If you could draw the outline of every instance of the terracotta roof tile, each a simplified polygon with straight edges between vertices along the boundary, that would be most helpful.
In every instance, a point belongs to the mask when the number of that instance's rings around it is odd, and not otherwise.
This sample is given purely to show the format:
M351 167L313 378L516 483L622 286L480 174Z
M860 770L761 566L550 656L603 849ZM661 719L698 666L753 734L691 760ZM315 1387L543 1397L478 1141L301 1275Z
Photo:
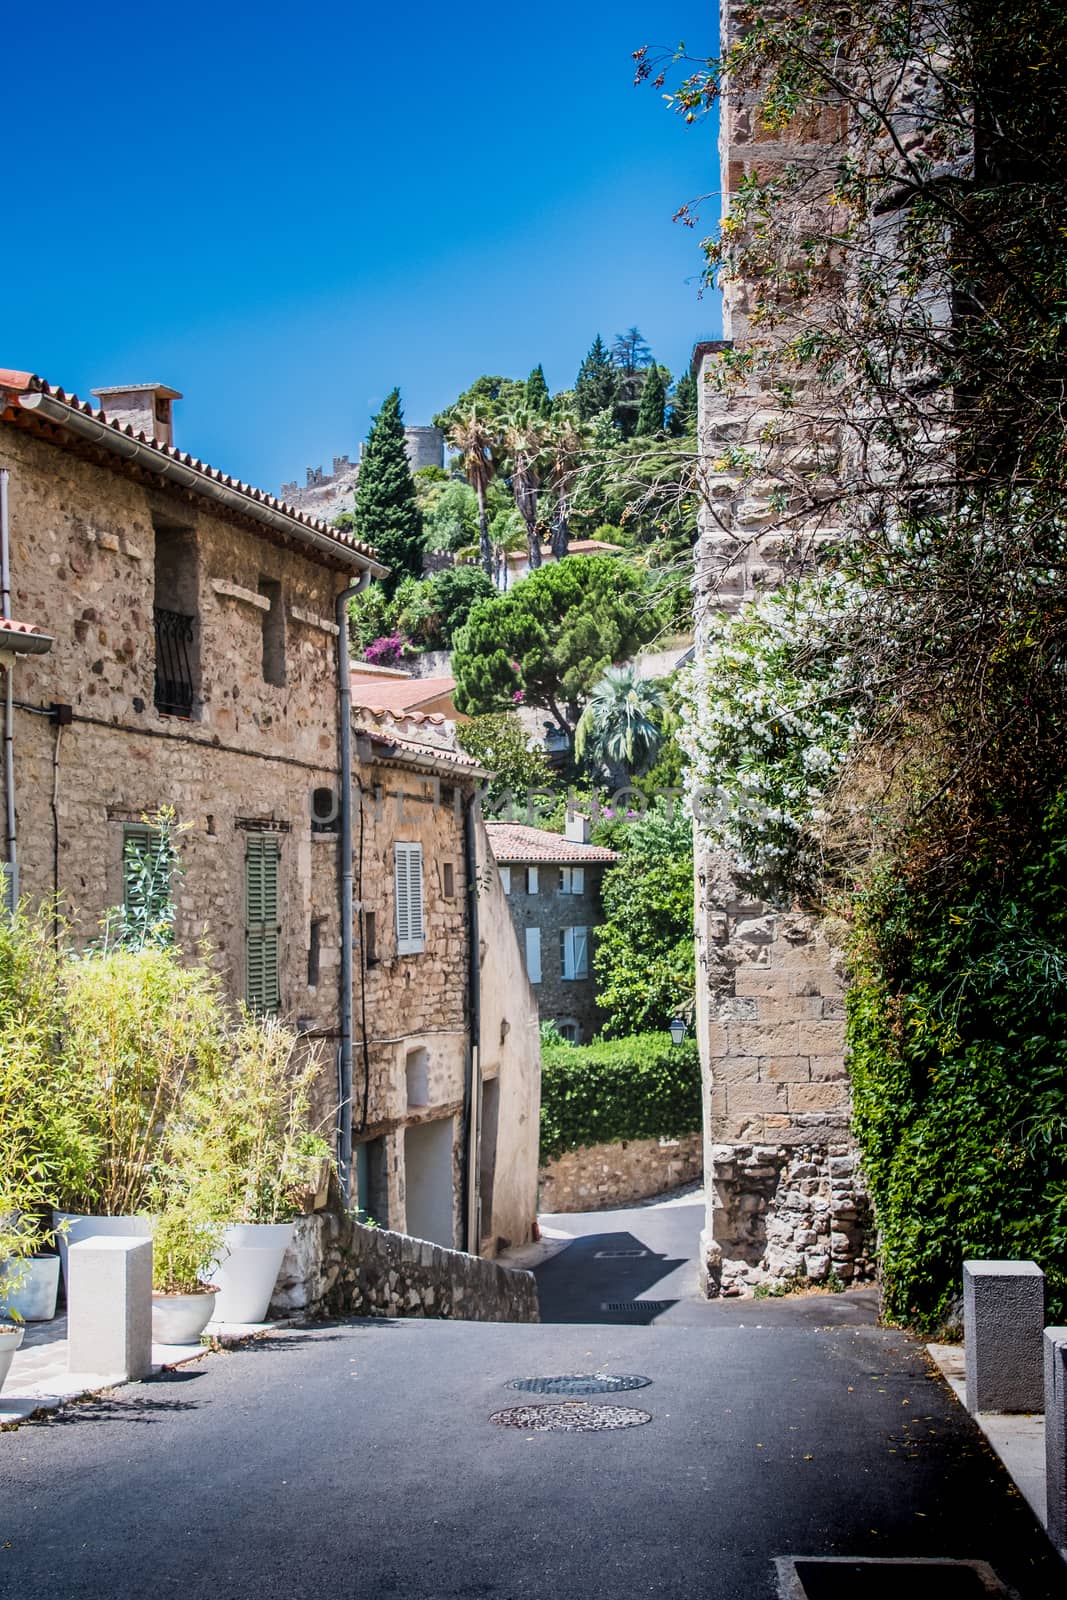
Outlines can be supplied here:
M486 826L495 859L500 863L610 863L618 860L617 852L598 846L570 841L560 835L530 826L506 822L487 822Z
M422 704L452 693L456 685L454 677L400 678L371 679L362 674L352 674L352 697L355 705L376 711L410 716Z
M378 560L373 549L349 534L289 505L266 492L232 477L188 454L141 433L135 433L131 425L122 426L116 421L109 421L105 410L99 410L35 374L0 368L0 390L10 394L41 393L114 429L116 433L138 439L165 459L172 460L261 504L284 514L320 536L324 536L340 546L374 561Z

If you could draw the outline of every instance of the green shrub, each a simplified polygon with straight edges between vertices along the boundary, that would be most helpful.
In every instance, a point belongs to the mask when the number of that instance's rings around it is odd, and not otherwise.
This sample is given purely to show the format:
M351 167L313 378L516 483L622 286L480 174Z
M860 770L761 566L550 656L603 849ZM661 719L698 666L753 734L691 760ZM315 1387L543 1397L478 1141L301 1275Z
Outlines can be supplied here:
M568 1149L622 1140L673 1137L699 1130L701 1123L701 1081L698 1049L693 1039L675 1047L668 1034L650 1033L612 1041L598 1041L586 1046L552 1045L542 1049L541 1162L548 1161Z

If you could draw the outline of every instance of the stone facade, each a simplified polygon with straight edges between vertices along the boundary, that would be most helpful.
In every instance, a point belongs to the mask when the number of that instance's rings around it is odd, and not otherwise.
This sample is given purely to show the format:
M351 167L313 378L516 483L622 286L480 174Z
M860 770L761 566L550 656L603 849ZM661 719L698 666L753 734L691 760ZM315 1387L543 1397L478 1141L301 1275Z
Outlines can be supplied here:
M188 949L206 938L226 992L234 1002L252 998L248 860L266 839L277 856L276 994L270 1007L319 1044L326 1063L317 1111L328 1125L337 1112L333 1067L340 1024L339 723L336 599L369 565L350 540L292 517L256 491L241 489L276 520L264 522L168 478L179 459L110 429L101 448L85 442L73 424L106 428L98 415L56 401L61 420L46 426L19 405L29 386L21 374L0 374L0 464L9 474L12 611L55 637L50 653L18 659L15 680L14 770L21 891L36 900L54 894L78 941L94 939L104 912L124 901L124 837L159 807L172 805L181 826L182 875L176 881L176 937ZM536 1216L539 1080L537 1013L502 897L484 864L472 884L465 869L469 836L483 864L490 851L475 799L481 775L474 763L450 747L445 719L376 719L361 712L354 773L357 899L373 921L374 949L359 941L355 977L354 1120L362 1197L377 1218L400 1230L432 1218L440 1243L479 1246L479 1198L489 1195L481 1225L490 1248L531 1238ZM398 953L395 851L404 844L422 846L423 949ZM157 706L167 637L159 632L159 610L188 618L181 669L191 696L182 716ZM496 931L472 963L472 934L482 904ZM493 996L478 1020L474 988Z
M855 1282L871 1273L869 1209L849 1137L849 1089L844 1057L844 984L824 937L810 917L748 898L730 861L710 848L696 827L697 1023L704 1077L707 1216L702 1243L702 1276L708 1294L746 1292L759 1282L804 1277ZM772 423L778 429L776 449L793 474L812 466L765 380L755 377L741 393L723 393L716 381L724 350L751 337L749 287L734 279L723 285L724 338L697 347L701 498L695 580L696 650L700 651L710 618L731 611L809 563L830 526L805 526L803 540L778 506L779 482L745 480L726 465L725 449L755 445ZM831 106L815 121L772 132L762 128L749 99L727 85L721 101L720 147L723 211L750 173L767 178L788 162L817 168L843 134L841 114ZM723 0L721 49L725 52L748 20L745 6Z
M294 1314L448 1318L464 1320L531 1323L539 1321L537 1288L532 1274L381 1229L369 1229L333 1213L299 1219L294 1240L284 1259L270 1310L273 1316Z
M591 1211L629 1204L700 1180L703 1169L703 1142L700 1133L673 1138L621 1141L570 1150L541 1167L539 1211L548 1214Z

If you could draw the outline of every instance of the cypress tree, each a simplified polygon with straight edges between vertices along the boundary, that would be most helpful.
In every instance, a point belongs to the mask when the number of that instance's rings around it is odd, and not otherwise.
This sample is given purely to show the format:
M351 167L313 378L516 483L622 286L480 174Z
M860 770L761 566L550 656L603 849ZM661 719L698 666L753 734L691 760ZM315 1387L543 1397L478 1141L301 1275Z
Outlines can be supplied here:
M547 417L551 412L552 402L543 371L543 366L539 363L530 374L525 387L525 395L527 408L537 415Z
M693 373L689 370L676 383L671 401L669 424L669 432L674 437L680 437L688 433L695 432L697 423L697 381Z
M374 547L379 559L391 569L385 585L390 594L406 575L422 576L423 526L406 449L399 389L392 390L374 419L360 464L354 513L356 536Z
M636 424L636 433L639 438L662 434L664 427L664 416L666 404L666 391L662 372L654 363L648 370L642 389Z
M579 417L583 420L589 420L603 410L614 410L618 394L618 374L599 333L580 367L575 386L575 404Z

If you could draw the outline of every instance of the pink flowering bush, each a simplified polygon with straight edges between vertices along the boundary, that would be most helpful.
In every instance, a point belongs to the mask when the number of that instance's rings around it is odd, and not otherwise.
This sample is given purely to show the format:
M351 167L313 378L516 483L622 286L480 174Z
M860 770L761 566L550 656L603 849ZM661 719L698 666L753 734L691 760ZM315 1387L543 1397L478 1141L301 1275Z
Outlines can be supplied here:
M364 660L373 665L391 667L399 665L407 648L408 641L399 633L380 637L372 641L364 650Z

